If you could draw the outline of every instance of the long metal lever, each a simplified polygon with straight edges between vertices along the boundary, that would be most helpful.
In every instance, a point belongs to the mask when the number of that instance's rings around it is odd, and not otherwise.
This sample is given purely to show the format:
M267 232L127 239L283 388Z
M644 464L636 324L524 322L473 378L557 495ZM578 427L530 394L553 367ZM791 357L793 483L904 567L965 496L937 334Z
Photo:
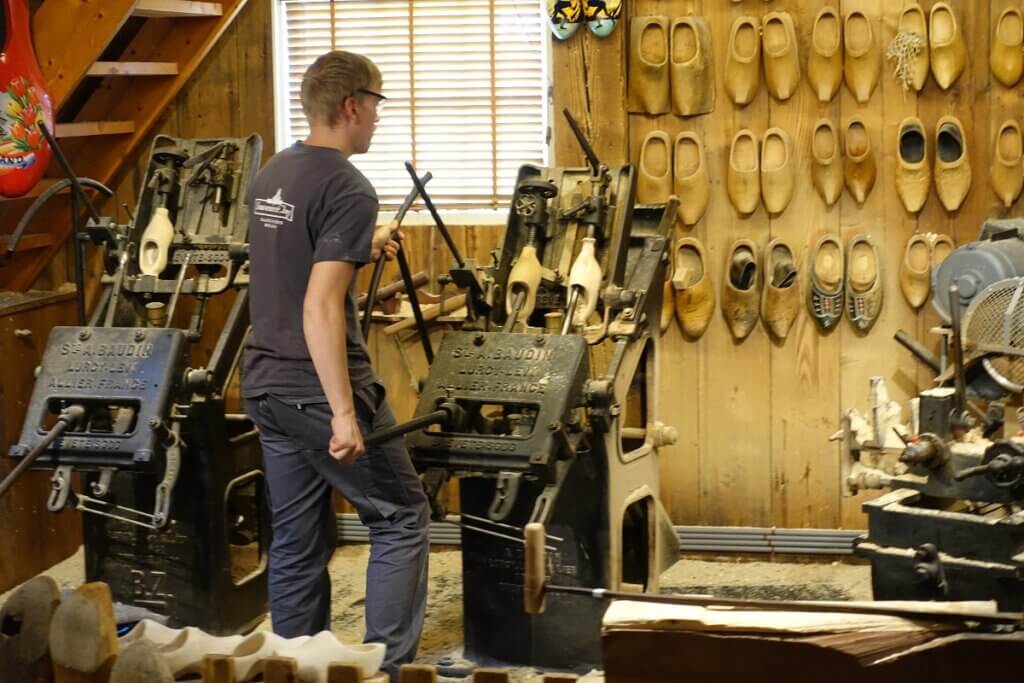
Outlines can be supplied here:
M367 304L362 324L362 331L364 339L369 335L373 306L376 301L376 296L379 288L385 262L385 254L381 253L375 264L367 296ZM418 187L414 187L407 195L400 206L395 216L394 221L399 228L405 216L411 207L419 193ZM421 180L423 186L433 178L432 173L426 172ZM414 291L407 291L410 297L416 296Z
M450 250L459 268L463 268L465 263L446 226L437 211L432 201L411 162L405 162L405 167L424 202L430 212L433 219L438 229Z
M14 483L51 445L57 439L70 427L75 426L85 418L86 411L83 406L75 404L64 410L58 418L56 423L34 449L24 456L7 477L0 481L0 498L4 495Z

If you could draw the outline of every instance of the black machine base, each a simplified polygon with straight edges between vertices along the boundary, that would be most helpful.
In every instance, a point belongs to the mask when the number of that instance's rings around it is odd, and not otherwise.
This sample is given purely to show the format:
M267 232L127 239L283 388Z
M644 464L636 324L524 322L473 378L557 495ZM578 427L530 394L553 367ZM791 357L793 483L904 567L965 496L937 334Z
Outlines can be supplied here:
M463 528L462 537L465 650L466 658L483 665L511 665L585 671L600 666L600 625L607 603L587 597L555 594L547 596L545 612L534 616L524 611L524 545ZM606 494L603 472L586 456L573 463L548 525L548 576L553 584L591 587L608 585L607 568L601 558L608 557ZM463 478L459 489L463 512L484 518L495 496L495 478ZM518 505L503 523L519 527L524 526L531 511L524 505ZM534 501L536 496L522 490L534 484L524 480L517 501Z
M1024 607L1024 517L1014 514L992 516L947 510L916 491L901 488L864 504L869 520L869 533L860 539L855 548L856 554L870 559L872 567L872 586L875 600L931 600L952 601L995 600L1000 611L1021 611Z
M119 520L93 514L83 515L86 580L108 582L115 601L142 607L168 617L169 627L195 626L215 636L247 632L260 623L266 614L266 555L269 542L269 520L265 518L264 481L260 466L260 452L257 438L242 437L228 453L190 449L184 458L172 503L172 523L162 530L154 530ZM152 509L156 479L138 474L117 474L106 498L111 504L133 509ZM97 480L97 475L89 475L84 483ZM201 442L200 434L191 437Z

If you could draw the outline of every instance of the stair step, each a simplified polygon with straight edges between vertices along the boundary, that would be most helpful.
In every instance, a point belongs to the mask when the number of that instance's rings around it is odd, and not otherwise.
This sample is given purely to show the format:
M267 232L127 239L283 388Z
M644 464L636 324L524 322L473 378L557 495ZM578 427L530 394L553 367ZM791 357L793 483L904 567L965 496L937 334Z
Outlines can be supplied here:
M223 12L222 4L215 2L205 2L190 0L139 0L133 12L133 16L153 18L184 17L206 17L221 16Z
M55 125L55 138L87 137L89 136L131 134L135 131L135 121L90 121L59 124Z
M153 76L178 75L178 65L174 62L136 62L100 61L94 63L87 72L87 76Z

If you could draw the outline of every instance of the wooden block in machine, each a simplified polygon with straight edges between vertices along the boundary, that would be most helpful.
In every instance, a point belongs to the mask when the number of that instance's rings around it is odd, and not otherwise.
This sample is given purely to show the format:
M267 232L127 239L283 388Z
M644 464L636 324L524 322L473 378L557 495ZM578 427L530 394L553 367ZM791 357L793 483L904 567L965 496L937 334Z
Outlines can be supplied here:
M327 683L363 683L364 679L361 667L352 665L336 663L329 665L327 673Z
M437 668L431 665L423 665L407 664L400 667L400 683L437 683Z
M298 666L295 659L288 657L269 657L264 660L263 671L263 677L264 683L299 683L298 670Z
M473 683L509 683L510 679L507 671L502 669L488 668L478 668L474 670L472 679Z
M234 662L231 657L224 655L207 655L204 659L202 665L202 679L203 683L236 683Z

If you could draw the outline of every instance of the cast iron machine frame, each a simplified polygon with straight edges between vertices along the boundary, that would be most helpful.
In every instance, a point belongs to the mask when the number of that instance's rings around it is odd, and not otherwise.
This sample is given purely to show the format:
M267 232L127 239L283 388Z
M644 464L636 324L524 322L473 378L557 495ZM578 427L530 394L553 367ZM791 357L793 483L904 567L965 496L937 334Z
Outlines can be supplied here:
M266 556L269 534L257 432L246 415L228 412L229 386L237 369L248 325L248 189L261 163L261 138L181 139L160 135L154 139L134 216L127 225L92 213L82 235L105 250L100 300L87 325L54 328L49 337L19 440L9 451L24 466L54 471L48 507L54 513L68 507L83 511L86 580L108 582L115 600L166 615L173 626L191 625L218 635L249 630L263 619L266 609ZM223 329L219 332L206 364L194 366L196 344L201 340L208 299L236 294ZM164 259L158 273L143 273L139 252ZM165 217L171 222L166 231L148 230Z
M547 530L549 573L562 584L657 591L660 574L678 559L678 540L659 501L657 447L675 442L675 430L656 420L655 359L667 255L678 199L654 206L635 204L635 172L630 164L609 168L599 161L573 119L565 112L590 162L585 168L521 166L502 241L489 266L462 258L412 166L408 170L454 257L449 279L467 291L467 320L459 330L446 333L436 350L413 419L367 441L403 432L437 518L445 517L444 484L459 477L463 570L465 655L474 661L585 669L599 662L599 625L604 606L571 594L551 599L544 615L526 614L523 605L525 525L540 522Z

